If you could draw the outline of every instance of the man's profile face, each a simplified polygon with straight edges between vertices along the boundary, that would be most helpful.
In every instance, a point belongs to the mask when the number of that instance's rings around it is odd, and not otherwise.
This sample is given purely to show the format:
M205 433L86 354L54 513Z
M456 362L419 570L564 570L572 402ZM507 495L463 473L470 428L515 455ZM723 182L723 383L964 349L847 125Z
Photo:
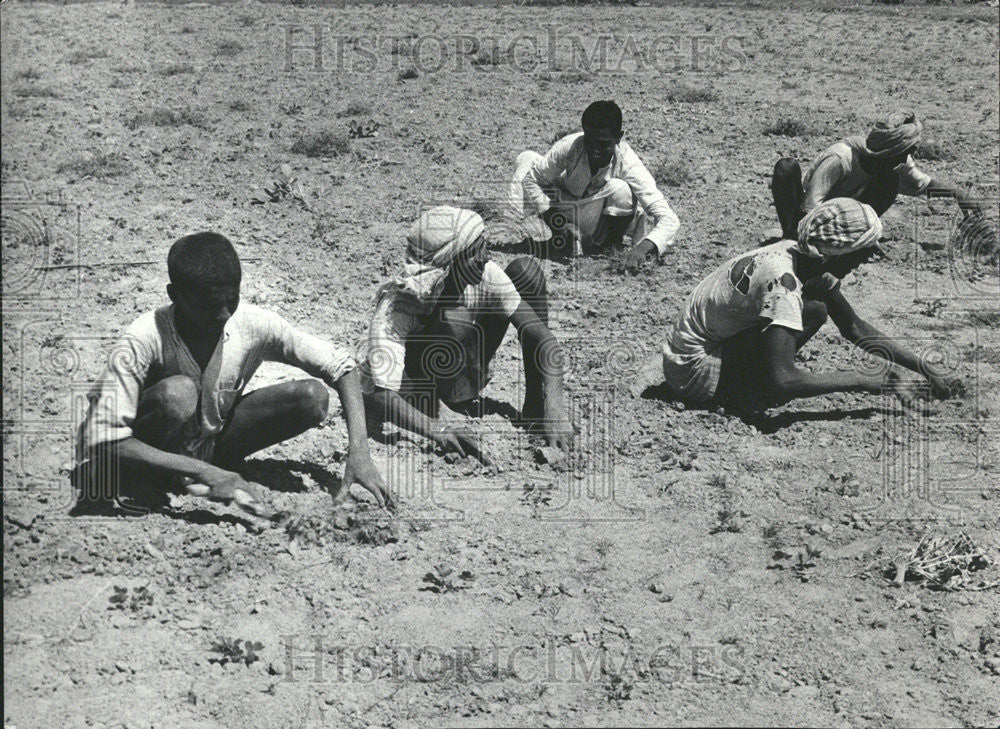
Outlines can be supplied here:
M877 251L874 247L870 247L825 260L823 267L824 271L830 273L839 279L843 279L848 274L855 270L863 264L871 260L875 255Z
M468 249L460 254L452 264L452 272L458 284L462 287L470 285L478 285L483 279L485 265L490 260L486 248L486 240L483 235Z
M869 155L865 155L865 165L874 176L885 175L891 172L900 165L906 162L909 157L915 149L915 147L911 147L899 155L887 158L880 158Z
M239 306L239 284L214 285L206 288L195 289L171 284L168 291L179 315L199 333L210 334L220 334L226 323Z
M584 145L590 165L594 169L603 168L610 163L617 145L623 136L606 129L596 129L584 127L583 133Z

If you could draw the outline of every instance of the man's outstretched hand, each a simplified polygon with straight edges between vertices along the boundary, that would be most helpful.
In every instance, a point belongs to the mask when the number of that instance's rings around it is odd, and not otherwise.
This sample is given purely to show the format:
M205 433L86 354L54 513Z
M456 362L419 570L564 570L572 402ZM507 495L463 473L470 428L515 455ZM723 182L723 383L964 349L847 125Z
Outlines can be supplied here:
M444 424L439 427L432 437L434 441L446 452L454 452L463 457L468 456L473 456L487 466L492 465L492 461L483 449L478 435L458 426L451 424Z
M352 453L347 456L342 482L342 489L348 489L352 484L357 483L371 493L375 498L379 505L391 509L396 507L387 489L383 478L374 465L369 454L358 454Z
M262 495L259 485L245 480L237 473L213 466L209 466L199 475L195 483L190 484L187 490L194 495L203 496L211 500L229 504L236 496L237 490L243 491L254 499L259 500Z
M948 399L961 396L965 394L966 390L965 384L960 378L952 376L945 376L934 374L929 374L928 379L930 384L932 396L938 399Z
M644 239L637 244L632 246L626 254L623 262L623 266L626 271L631 274L636 274L657 252L656 246L648 239Z

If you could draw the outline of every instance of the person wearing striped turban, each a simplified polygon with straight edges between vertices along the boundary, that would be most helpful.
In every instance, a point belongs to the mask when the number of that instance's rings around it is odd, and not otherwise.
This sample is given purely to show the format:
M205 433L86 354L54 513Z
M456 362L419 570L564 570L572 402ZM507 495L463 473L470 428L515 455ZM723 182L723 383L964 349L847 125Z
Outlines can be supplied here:
M704 279L690 296L662 350L662 366L669 394L694 406L730 406L739 409L762 409L795 399L837 392L895 393L906 406L914 405L922 392L918 379L903 377L901 367L924 375L934 396L944 398L962 391L961 381L937 371L893 337L887 336L857 314L841 292L841 279L879 252L880 220L872 207L849 198L835 198L816 207L798 224L797 241L782 240L732 258ZM815 372L795 366L795 353L827 322L831 318L843 336L855 346L888 362L883 375L855 370L843 372Z
M848 197L870 205L881 217L900 195L954 198L965 215L982 213L980 206L959 188L927 174L916 166L913 156L921 137L922 125L912 111L896 111L877 122L866 136L851 136L830 146L814 159L803 174L797 161L792 158L783 158L775 165L771 186L774 204L785 238L794 238L800 220L824 201L839 197Z
M543 433L549 445L568 450L572 433L565 409L562 379L562 349L549 329L545 275L535 258L517 258L504 269L489 258L483 220L473 211L440 205L421 214L407 237L406 263L402 273L379 289L375 312L369 330L367 357L360 367L362 386L368 408L369 426L379 428L386 421L434 440L444 451L491 462L478 437L468 428L438 418L440 401L459 414L483 414L482 390L490 380L492 359L512 323L522 344L525 392L519 423Z

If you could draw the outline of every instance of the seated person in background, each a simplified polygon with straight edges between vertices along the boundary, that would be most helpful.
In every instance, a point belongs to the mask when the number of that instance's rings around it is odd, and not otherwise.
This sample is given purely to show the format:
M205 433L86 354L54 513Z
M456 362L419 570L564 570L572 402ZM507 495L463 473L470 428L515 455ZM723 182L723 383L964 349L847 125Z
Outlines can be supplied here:
M551 446L568 449L572 433L564 403L561 347L549 329L545 276L536 260L527 257L514 260L504 270L488 258L482 217L471 211L441 205L422 214L409 233L404 273L380 288L369 335L367 360L360 366L370 425L376 426L386 421L434 440L443 449L489 461L478 438L466 429L437 420L438 400L458 412L471 413L490 378L490 364L510 324L515 326L522 345L525 391L521 420L541 430Z
M84 477L84 497L125 498L133 507L148 508L166 505L166 492L178 484L208 486L208 498L229 502L240 489L254 496L256 489L236 472L246 456L317 427L327 416L328 392L324 384L338 391L348 429L349 447L342 483L346 488L356 482L371 492L381 505L390 503L383 480L370 459L358 373L347 351L296 328L276 314L240 301L241 265L231 241L218 233L204 232L182 237L171 246L167 260L169 279L167 293L172 303L142 316L129 325L110 356L108 366L90 397L90 406L80 432L80 453L85 462L76 471ZM244 391L246 387L263 360L291 364L316 377Z
M803 175L797 161L791 158L782 158L775 166L772 181L772 195L784 238L795 240L800 219L823 202L834 198L847 197L870 205L880 217L885 214L899 194L954 198L965 215L982 212L980 206L955 186L929 176L917 167L912 156L920 140L922 125L911 111L899 111L891 114L876 124L866 137L851 136L829 147L813 160Z
M672 243L679 227L678 219L642 162L623 137L621 109L612 101L595 101L582 114L582 132L573 133L557 141L544 157L531 150L519 154L509 193L511 207L516 217L522 218L529 238L547 248L561 247L565 255L587 248L613 249L621 244L627 233L634 242L625 259L625 267L634 274L648 258L663 254Z
M913 404L920 390L917 380L901 376L899 365L925 376L935 397L945 398L962 391L961 383L934 370L895 338L887 336L857 315L840 290L841 279L879 251L880 220L870 206L843 197L821 204L800 222L798 242L783 240L730 259L704 279L691 294L663 348L662 366L667 385L674 396L696 406L730 405L740 408L767 408L792 400L835 392L895 393L907 406ZM795 366L795 354L831 318L843 336L854 345L889 362L885 377L861 372L811 372Z

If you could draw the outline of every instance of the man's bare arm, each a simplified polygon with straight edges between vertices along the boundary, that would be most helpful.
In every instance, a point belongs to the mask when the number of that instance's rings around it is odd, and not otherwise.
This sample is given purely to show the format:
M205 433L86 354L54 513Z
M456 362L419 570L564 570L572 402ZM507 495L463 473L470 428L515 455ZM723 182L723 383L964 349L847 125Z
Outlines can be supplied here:
M934 177L928 185L926 193L929 198L954 198L957 204L964 214L982 214L982 209L979 203L971 197L968 193L954 185Z
M462 431L428 416L409 403L396 391L377 387L373 394L365 396L373 407L380 410L383 418L401 428L431 439L445 450L456 452L463 456L472 455L487 465L492 462L483 450L478 438L474 435Z
M773 325L766 330L763 335L767 390L770 395L782 402L793 399L809 397L838 392L863 392L876 393L882 390L881 378L854 372L835 372L813 373L795 366L796 342L795 332L779 325Z
M565 405L563 385L563 355L561 347L549 328L539 319L535 311L526 303L522 302L510 317L522 343L523 357L537 364L541 380L546 434L551 444L560 447L568 447L571 434Z
M195 482L207 485L211 488L210 498L225 500L232 498L232 489L240 488L256 496L254 489L240 475L194 458L161 450L132 436L112 443L104 443L94 447L92 457L100 457L101 452L111 451L121 464L149 468L190 478Z
M924 376L930 383L934 394L939 397L948 397L963 390L961 381L956 378L948 376L934 368L896 338L888 336L866 321L858 316L838 288L829 292L825 299L828 312L840 332L846 339L865 351Z
M355 482L370 492L381 505L392 506L392 499L386 488L384 481L372 462L368 444L363 398L361 393L360 380L357 370L351 370L335 381L334 385L340 398L349 435L348 453L342 484L348 487Z

